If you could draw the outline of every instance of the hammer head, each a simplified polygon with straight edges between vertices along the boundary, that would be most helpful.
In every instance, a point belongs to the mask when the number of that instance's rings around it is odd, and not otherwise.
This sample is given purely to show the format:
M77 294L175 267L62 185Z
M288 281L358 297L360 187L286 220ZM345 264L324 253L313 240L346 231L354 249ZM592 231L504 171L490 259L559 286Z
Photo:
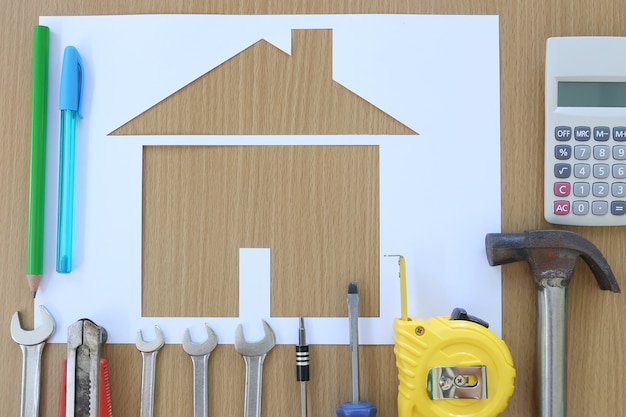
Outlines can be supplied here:
M495 266L525 260L529 263L535 284L540 287L551 286L561 286L566 287L571 279L576 261L579 256L586 262L592 271L601 289L616 292L622 292L608 263L597 247L581 236L571 231L559 230L534 230L516 234L510 234L494 233L486 235L486 251L489 264Z

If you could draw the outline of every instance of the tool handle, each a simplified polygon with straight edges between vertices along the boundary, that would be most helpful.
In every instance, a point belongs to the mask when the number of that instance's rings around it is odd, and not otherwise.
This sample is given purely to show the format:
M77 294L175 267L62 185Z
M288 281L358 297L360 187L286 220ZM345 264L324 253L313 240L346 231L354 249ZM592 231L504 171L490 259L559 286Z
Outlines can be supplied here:
M156 360L157 351L151 352L141 352L143 359L141 387L140 417L153 417L154 403L148 399L154 399L154 383L151 382L155 380Z
M99 388L100 392L99 399L99 417L112 417L112 405L110 385L108 366L108 361L105 359L100 359L100 379ZM63 360L63 364L60 389L58 412L58 417L66 417L66 404L67 360Z
M208 417L208 372L207 374L209 355L191 355L194 375L193 382L193 401L194 417Z
M296 377L298 382L308 381L310 380L309 371L309 345L296 345Z
M41 360L44 344L43 342L35 345L20 345L23 354L22 371L21 404L21 417L38 417L40 390Z
M342 403L336 410L337 417L376 417L377 413L377 407L371 403L366 401L361 401L357 403L349 402Z
M246 366L245 388L244 407L244 417L261 417L262 385L262 371L265 355L261 355L259 356L243 356Z

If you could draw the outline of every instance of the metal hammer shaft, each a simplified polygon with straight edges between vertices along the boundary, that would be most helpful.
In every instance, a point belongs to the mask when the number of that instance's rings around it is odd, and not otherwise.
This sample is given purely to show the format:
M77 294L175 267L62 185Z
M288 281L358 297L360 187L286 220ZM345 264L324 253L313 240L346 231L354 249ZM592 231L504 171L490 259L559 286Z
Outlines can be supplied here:
M566 417L567 392L567 287L546 287L537 291L537 333L536 344L537 366L536 374L537 382L537 405L541 417Z

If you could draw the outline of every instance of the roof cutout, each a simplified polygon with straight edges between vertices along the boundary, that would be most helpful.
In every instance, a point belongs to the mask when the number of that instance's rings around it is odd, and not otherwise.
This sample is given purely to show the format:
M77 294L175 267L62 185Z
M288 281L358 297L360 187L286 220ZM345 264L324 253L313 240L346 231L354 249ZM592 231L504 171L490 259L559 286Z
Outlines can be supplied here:
M258 42L155 105L111 133L115 135L285 135L381 134L416 135L416 132L336 82L332 78L332 29L318 30L292 30L292 56L287 55L283 51L263 40Z

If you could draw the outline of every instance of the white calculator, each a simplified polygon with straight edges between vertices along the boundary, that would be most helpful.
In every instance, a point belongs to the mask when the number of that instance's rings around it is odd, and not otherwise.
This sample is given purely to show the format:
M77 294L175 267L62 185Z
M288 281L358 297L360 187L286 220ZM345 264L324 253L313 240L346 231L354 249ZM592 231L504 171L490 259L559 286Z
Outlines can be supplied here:
M550 224L596 226L626 225L626 37L558 37L547 39L545 78L545 156L544 179L544 217Z

